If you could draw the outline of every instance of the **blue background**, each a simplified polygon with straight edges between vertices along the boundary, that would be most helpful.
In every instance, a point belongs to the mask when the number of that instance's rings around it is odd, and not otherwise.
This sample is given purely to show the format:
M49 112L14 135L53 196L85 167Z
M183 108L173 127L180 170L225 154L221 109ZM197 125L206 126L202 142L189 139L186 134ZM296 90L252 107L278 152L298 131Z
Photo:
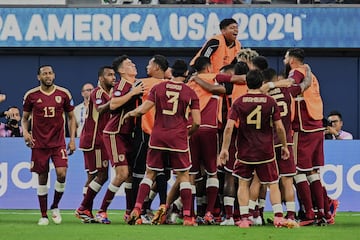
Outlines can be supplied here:
M294 39L294 34L284 32L284 24L279 31L284 33L284 38L277 40L270 40L267 38L274 27L274 23L268 22L267 24L247 23L239 20L239 27L244 23L245 28L244 33L250 33L250 29L256 32L261 27L265 27L267 33L265 38L259 40L254 38L251 34L246 38L241 38L243 46L252 47L282 47L331 48L356 48L360 47L360 30L359 26L360 12L360 8L350 7L268 7L257 7L245 5L235 5L236 7L186 7L182 7L172 8L168 7L154 8L150 7L126 8L0 8L0 15L4 24L7 14L14 14L18 22L22 35L25 36L30 22L31 17L35 14L39 14L43 20L46 29L48 25L47 19L49 14L55 14L60 24L65 15L74 15L88 14L92 16L96 14L103 14L111 17L115 14L121 15L121 21L130 14L138 14L142 17L139 23L132 23L130 26L131 31L141 31L145 19L148 14L155 14L162 37L162 41L156 41L152 38L144 40L132 41L125 39L123 35L120 40L112 41L97 40L73 41L66 41L63 39L56 39L53 41L46 40L42 41L38 38L28 41L23 40L17 41L12 38L0 40L0 47L154 47L159 47L163 48L172 47L200 47L206 39L206 37L199 39L192 39L187 35L183 40L175 40L170 33L169 29L175 27L169 25L169 18L171 14L187 17L195 13L204 16L203 26L207 26L209 15L214 16L213 20L209 22L218 26L219 19L232 17L236 18L237 14L245 14L249 19L253 18L255 14L259 14L265 18L274 13L280 14L283 19L286 14L290 14L294 17L301 19L301 27L302 39L298 40Z
M341 194L337 197L340 202L339 211L360 211L360 205L357 203L360 198L360 165L359 161L360 151L360 140L346 141L337 141L327 140L325 143L325 160L326 164L324 174L323 182L326 184L334 184L333 189L328 191L330 197L334 197L336 190ZM7 190L0 198L0 204L1 208L10 209L38 209L38 203L35 187L37 183L36 177L32 175L27 168L23 168L18 175L14 174L14 166L21 164L29 165L31 150L25 146L22 138L0 138L0 192L3 191L5 180L7 183ZM83 161L82 152L78 150L69 158L69 167L66 188L63 198L60 204L60 208L65 209L76 209L82 201L82 188L86 178ZM123 189L120 189L114 200L110 206L113 209L125 209L125 202ZM32 188L21 189L15 186L13 179L18 176L24 182L29 182L33 176L35 181ZM98 195L94 204L94 209L99 209L108 181ZM52 199L54 186L55 176L54 170L52 170L50 176L50 184L49 199ZM350 168L356 171L351 180L355 183L351 186L348 180ZM326 169L335 167L339 170L338 176L332 171L325 171ZM7 178L2 170L7 164ZM153 204L153 208L157 208L158 204L158 199ZM271 210L271 205L267 203L267 210Z

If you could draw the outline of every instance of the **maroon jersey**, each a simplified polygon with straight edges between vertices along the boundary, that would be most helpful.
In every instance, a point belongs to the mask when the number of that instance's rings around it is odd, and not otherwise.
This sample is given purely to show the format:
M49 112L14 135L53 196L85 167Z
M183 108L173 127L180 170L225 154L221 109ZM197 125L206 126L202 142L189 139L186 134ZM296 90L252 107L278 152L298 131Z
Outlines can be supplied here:
M187 122L189 111L189 109L199 109L199 100L195 92L190 88L186 84L172 81L167 81L157 84L152 88L148 97L148 100L155 103L155 118L154 127L151 136L150 135L149 147L157 149L184 152L188 151L189 145L188 146Z
M71 94L67 89L55 85L54 90L50 93L45 93L38 87L32 89L27 92L24 97L23 108L24 112L32 112L31 117L32 135L35 141L34 148L51 148L65 145L65 112L71 112L74 108Z
M273 143L274 139L273 130L273 121L280 120L280 111L274 99L270 96L258 93L260 94L246 94L241 96L233 103L229 118L235 121L239 120L240 124L238 129L237 144L236 143L237 151L237 159L242 162L251 164L268 162L274 160L274 147Z
M104 89L98 86L91 93L88 107L87 114L82 132L80 138L79 149L85 151L89 151L94 149L94 146L98 146L102 144L102 137L103 131L107 123L110 118L110 111L106 111L101 114L98 111L98 107L107 103L110 99L110 95L108 95Z
M128 112L132 110L136 107L136 97L134 97L128 101L123 105L112 111L111 110L111 115L109 120L104 129L103 133L114 134L118 133L123 134L129 134L133 132L134 126L134 122L131 120L123 121L123 116ZM132 90L132 84L124 79L121 79L113 88L112 98L122 97Z
M269 91L269 95L271 95L276 101L280 111L281 120L282 120L286 133L287 138L287 142L288 144L293 142L292 132L292 128L291 109L292 96L296 96L301 93L301 89L299 85L288 88L276 88ZM274 134L274 142L276 147L280 145L281 144L279 139L278 138L277 134Z

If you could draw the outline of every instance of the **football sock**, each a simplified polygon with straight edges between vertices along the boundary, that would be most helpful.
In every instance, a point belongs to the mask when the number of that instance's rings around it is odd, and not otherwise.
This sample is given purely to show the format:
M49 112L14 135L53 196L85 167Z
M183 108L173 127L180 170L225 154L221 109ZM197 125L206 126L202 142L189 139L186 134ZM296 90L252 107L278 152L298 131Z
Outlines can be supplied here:
M206 182L206 186L207 202L208 200L207 205L206 212L209 212L213 213L216 200L218 192L219 186L219 182L217 178L208 178Z
M191 184L188 182L181 182L180 185L180 195L182 200L183 206L183 215L186 216L191 216L191 206L192 204L191 199L192 201Z
M53 202L51 206L51 210L52 209L58 208L58 205L63 195L65 188L65 183L61 183L57 181L55 181L55 185L54 189L55 187Z
M40 207L41 216L43 217L47 217L47 205L48 193L48 189L46 185L39 185L37 189L37 193Z

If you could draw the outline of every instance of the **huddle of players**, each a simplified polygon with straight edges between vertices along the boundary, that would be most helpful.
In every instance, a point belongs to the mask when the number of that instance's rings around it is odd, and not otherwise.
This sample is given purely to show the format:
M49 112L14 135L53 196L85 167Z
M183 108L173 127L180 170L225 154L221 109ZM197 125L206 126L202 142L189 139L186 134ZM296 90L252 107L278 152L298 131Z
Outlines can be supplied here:
M307 82L288 88L274 88L273 82L277 77L276 71L267 68L267 60L250 49L243 49L238 54L236 64L222 67L225 72L230 70L231 74L224 73L216 74L212 73L210 59L199 56L192 66L197 70L186 84L197 93L201 115L201 122L199 128L190 138L190 149L192 165L189 169L190 179L191 198L190 217L183 225L195 225L199 223L214 224L221 214L223 218L220 225L238 225L242 227L248 227L253 224L264 224L261 214L264 206L266 190L261 183L269 185L274 214L274 226L297 227L295 220L295 198L292 189L293 181L296 171L291 148L284 148L292 143L291 127L290 110L291 96L297 96L311 85L311 72L308 66L304 66ZM183 201L178 197L179 187L175 185L167 197L167 181L169 177L169 170L158 171L151 184L147 182L150 194L137 203L137 211L133 211L139 186L144 176L146 167L145 162L148 142L154 122L154 109L135 121L124 119L124 115L135 107L141 93L142 101L146 100L152 86L165 80L168 64L164 56L156 55L148 62L147 71L150 77L135 83L136 67L126 55L115 59L112 67L104 67L99 73L99 86L92 93L87 122L80 139L80 147L84 152L85 163L89 178L86 184L83 201L75 214L85 222L111 223L107 216L107 209L120 186L124 182L127 206L124 218L130 224L148 223L159 224L167 222L174 222L174 218L183 208ZM235 129L230 135L229 154L220 153L218 164L220 168L216 168L218 141L217 136L219 125L224 129L231 129L226 125L227 113L223 109L230 108L232 102L248 91L244 75L250 69L263 69L262 74L257 70L251 70L248 77L260 81L261 85L251 86L256 89L262 86L262 91L267 91L272 88L269 93L276 99L281 111L277 110L276 121L281 115L284 125L282 136L286 132L286 137L279 137L282 142L276 139L267 142L257 136L252 136L249 141L240 145L241 139L249 138L240 131L238 137ZM268 169L248 169L245 175L240 165L244 161L235 153L245 149L260 150L256 145L262 148L269 145L273 154L275 145L282 187L284 199L279 198L277 167L273 155L266 161L252 162L247 166L265 165L262 163L271 162L272 166ZM107 179L108 163L109 159L116 172L116 176L109 185L102 204L96 216L92 215L93 200ZM155 216L151 216L150 205L157 191L159 192L160 206ZM256 118L258 113L254 112L248 119L241 119L240 123L248 121L256 126L263 123ZM249 190L235 195L235 176L239 178L239 188ZM281 200L286 202L287 216L283 219ZM304 225L314 222L315 216L305 216ZM115 73L115 68L122 78L115 86ZM131 137L132 129L136 129L136 143ZM194 200L196 195L197 217L195 222ZM185 79L187 69L182 69L182 74L176 73ZM287 86L292 84L284 81L276 84ZM281 160L281 149L285 158L291 158L287 161ZM255 97L252 101L263 101L263 97ZM319 218L323 223L328 222L324 215ZM234 120L232 128L238 129L239 125ZM270 169L276 173L263 176ZM271 82L271 84L262 85L263 80ZM136 146L137 151L132 151L130 146ZM269 131L273 131L268 121ZM236 202L238 197L240 206Z

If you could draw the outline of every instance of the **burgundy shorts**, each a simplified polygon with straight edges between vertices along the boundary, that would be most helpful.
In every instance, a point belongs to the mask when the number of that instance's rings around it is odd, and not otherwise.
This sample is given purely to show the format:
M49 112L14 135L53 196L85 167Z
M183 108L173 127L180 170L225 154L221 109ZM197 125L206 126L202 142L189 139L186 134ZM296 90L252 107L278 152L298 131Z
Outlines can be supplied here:
M267 163L255 164L246 164L236 160L235 164L233 174L236 177L240 178L244 180L249 181L251 180L255 171L256 171L261 183L264 184L273 183L278 181L279 179L278 169L277 166L276 161L272 161Z
M310 171L314 169L318 169L324 165L324 151L323 147L324 143L324 134L322 130L317 132L306 133L302 132L296 132L294 135L294 157L296 165L297 170L304 172Z
M208 175L215 175L217 172L217 168L218 140L217 129L209 128L200 128L192 135L189 142L190 144L190 149L192 165L190 172L192 174L197 174L201 171L201 166L203 166L205 170Z
M112 167L121 166L125 166L133 163L131 161L130 155L132 148L132 140L130 135L110 134L105 134L104 132L103 137L103 141L107 151L108 156L110 160Z
M277 163L279 170L279 175L282 176L292 176L296 175L296 167L294 159L293 149L292 146L288 146L289 152L290 152L290 156L287 160L283 160L281 157L281 147L277 147L275 148Z
M108 168L109 163L109 159L105 146L95 146L93 150L89 151L83 151L85 166L85 170L91 174L93 174L99 171L106 171Z
M35 172L39 174L41 173L45 173L49 172L49 161L51 158L53 163L55 167L55 168L62 167L68 167L68 157L66 147L65 145L63 146L51 148L34 148L32 149L31 160L31 169L30 167L31 172Z
M170 166L174 171L185 171L190 169L191 167L190 155L189 152L178 152L162 150L149 148L147 153L147 157L146 162L148 168L155 171L163 171L166 167Z

